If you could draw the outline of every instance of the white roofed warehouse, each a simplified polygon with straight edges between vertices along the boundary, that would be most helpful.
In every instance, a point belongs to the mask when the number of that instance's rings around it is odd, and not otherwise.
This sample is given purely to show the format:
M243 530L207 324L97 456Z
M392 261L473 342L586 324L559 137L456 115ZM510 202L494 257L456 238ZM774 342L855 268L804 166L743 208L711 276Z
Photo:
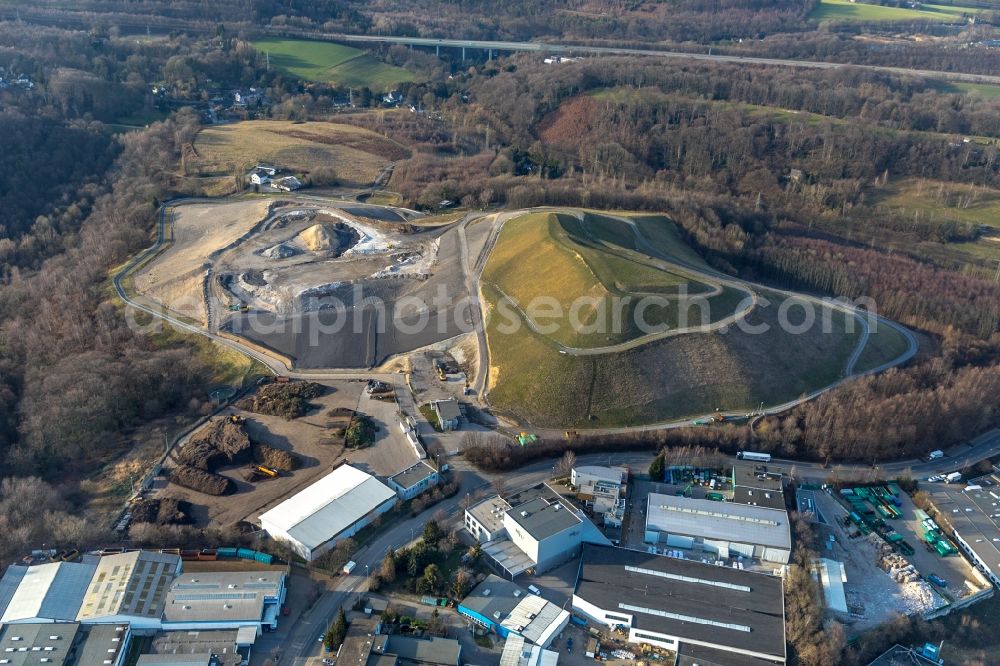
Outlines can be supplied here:
M648 499L645 542L658 545L664 544L669 548L677 548L707 552L724 559L743 557L787 564L791 551L791 538L788 514L782 509L650 493Z
M397 499L395 492L373 476L349 465L343 465L318 481L260 516L261 527L272 537L288 543L297 554L310 561L334 547L339 540L352 536L380 515L392 509Z

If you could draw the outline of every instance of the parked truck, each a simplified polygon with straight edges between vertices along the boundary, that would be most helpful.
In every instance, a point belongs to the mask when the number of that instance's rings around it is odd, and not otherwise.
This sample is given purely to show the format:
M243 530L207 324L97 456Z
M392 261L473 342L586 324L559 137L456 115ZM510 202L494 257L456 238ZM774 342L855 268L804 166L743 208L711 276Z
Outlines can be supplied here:
M959 483L962 479L962 474L958 472L954 472L946 475L945 479L947 483Z
M355 561L350 561L344 565L342 571L344 575L350 575L352 571L356 568L357 564Z
M934 450L928 454L927 459L928 461L932 461L940 459L944 457L944 452L941 450Z
M739 451L737 454L737 458L743 460L749 460L759 462L770 462L772 458L770 454L747 451Z

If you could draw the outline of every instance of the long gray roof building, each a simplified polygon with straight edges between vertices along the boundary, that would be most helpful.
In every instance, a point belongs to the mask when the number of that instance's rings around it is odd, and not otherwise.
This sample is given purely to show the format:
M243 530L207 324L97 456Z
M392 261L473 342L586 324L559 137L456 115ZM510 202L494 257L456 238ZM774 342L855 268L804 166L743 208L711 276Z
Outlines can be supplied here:
M612 627L623 625L629 629L629 642L655 644L675 651L685 643L761 659L766 663L783 663L785 658L784 610L782 580L778 577L620 548L585 544L573 598L573 609L600 624Z

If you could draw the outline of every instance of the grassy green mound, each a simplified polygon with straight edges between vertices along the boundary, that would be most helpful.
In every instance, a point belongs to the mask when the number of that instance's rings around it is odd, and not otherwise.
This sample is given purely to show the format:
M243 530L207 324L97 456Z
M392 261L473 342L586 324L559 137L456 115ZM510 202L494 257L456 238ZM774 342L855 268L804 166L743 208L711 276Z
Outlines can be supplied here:
M773 406L839 380L861 332L847 330L844 314L830 312L831 330L828 334L818 330L797 334L785 332L778 324L777 313L783 298L768 294L771 305L753 310L745 322L750 326L768 325L769 330L758 335L735 328L722 332L688 334L656 341L623 352L588 356L572 356L555 351L544 337L526 328L514 336L498 331L496 318L491 318L487 326L490 354L490 403L501 412L512 414L537 427L614 427L660 422L705 414L717 410L750 410L762 402ZM499 294L484 288L487 300L494 305Z
M483 273L483 284L490 287L501 301L500 313L509 324L524 323L543 335L555 348L594 349L637 342L660 330L716 323L732 315L751 294L746 291L699 276L704 264L677 250L678 239L659 229L646 238L637 222L615 216L576 212L543 212L524 215L506 222ZM653 218L642 218L643 225L653 228Z
M335 83L342 86L357 87L368 87L374 90L388 91L403 82L415 80L414 74L407 70L384 63L356 48L330 42L289 39L262 39L253 41L254 48L268 54L271 66L304 80Z
M682 240L674 224L662 216L629 216L563 211L523 215L507 222L488 261L481 284L486 307L490 359L488 399L494 408L538 428L605 428L680 420L716 411L749 411L762 403L777 406L842 379L863 331L853 318L808 299L757 289L757 302L736 325L729 319L710 330L667 336L639 337L607 350L601 336L576 333L565 320L555 318L551 331L528 325L528 311L510 305L546 295L561 304L583 295L609 296L653 292L670 296L683 287L733 311L750 289L719 276ZM890 326L881 326L871 335L855 366L858 372L883 364L906 350L906 340ZM803 325L803 306L813 307L815 316L811 324ZM579 343L598 343L600 350Z

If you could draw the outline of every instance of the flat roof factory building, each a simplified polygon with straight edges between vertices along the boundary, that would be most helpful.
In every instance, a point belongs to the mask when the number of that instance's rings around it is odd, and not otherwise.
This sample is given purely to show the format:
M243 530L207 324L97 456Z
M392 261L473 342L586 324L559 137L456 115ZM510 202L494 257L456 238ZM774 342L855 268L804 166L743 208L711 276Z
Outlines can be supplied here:
M166 598L162 625L163 631L192 631L247 628L254 629L254 635L259 635L264 627L276 630L280 611L286 596L285 577L282 572L271 570L248 571L195 572L182 574L172 584Z
M352 536L380 515L392 509L397 498L396 492L371 475L349 465L342 465L315 483L260 516L261 527L273 538L287 542L298 555L310 561L334 547L339 540Z
M520 636L532 644L546 649L569 623L570 613L511 582L491 574L467 595L457 607L458 612L489 631L493 631L501 638L508 639L513 636Z
M954 540L970 562L995 586L1000 587L1000 513L997 508L997 491L981 485L957 486L941 485L931 489L931 501L939 513L934 519L951 527Z
M771 562L788 563L791 553L791 534L787 511L774 508L650 493L647 502L646 531L644 541L651 544L665 543L667 547L706 552L723 559L740 557L755 558Z
M588 520L583 513L547 485L540 484L504 498L493 496L465 510L465 528L483 544L483 551L508 575L514 577L531 569L537 575L577 556L583 543L610 544L608 540L595 525Z
M784 663L786 659L782 579L770 575L614 547L587 545L583 549L578 576L572 599L572 609L600 626L627 629L629 643L646 643L678 652L689 651L721 656L727 666L759 666Z

